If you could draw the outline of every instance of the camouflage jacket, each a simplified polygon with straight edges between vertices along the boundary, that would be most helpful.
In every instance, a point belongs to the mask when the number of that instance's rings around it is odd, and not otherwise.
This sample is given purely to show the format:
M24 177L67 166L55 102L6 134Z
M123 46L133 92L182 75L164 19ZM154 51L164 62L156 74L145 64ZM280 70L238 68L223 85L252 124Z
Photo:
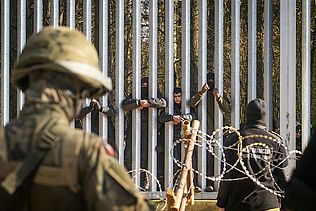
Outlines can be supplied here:
M3 181L6 176L14 169L16 165L26 159L28 155L38 150L43 143L39 141L39 135L46 124L54 120L56 121L52 129L52 137L60 138L60 142L49 152L37 170L27 195L22 197L28 198L24 202L17 210L47 211L54 210L64 211L76 210L149 210L149 206L144 198L136 189L130 178L126 172L110 154L100 137L81 130L71 128L64 111L58 105L46 104L39 104L37 105L26 105L20 115L20 117L13 120L7 124L3 131L3 135L0 139L0 181ZM3 206L2 201L0 199L0 210Z

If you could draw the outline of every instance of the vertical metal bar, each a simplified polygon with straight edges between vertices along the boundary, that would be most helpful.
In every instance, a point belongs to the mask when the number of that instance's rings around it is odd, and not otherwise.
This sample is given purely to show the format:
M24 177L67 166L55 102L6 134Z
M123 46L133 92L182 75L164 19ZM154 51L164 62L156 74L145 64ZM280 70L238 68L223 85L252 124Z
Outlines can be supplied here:
M289 21L288 19L289 30L288 51L289 49L288 68L288 72L289 96L288 94L289 100L289 118L290 122L289 126L290 136L290 149L292 150L296 149L296 1L289 0L289 9L288 13ZM295 167L296 163L294 159L292 161L292 167L290 162L290 168L292 171Z
M99 0L99 21L98 19L99 25L99 55L100 63L103 75L108 77L108 0ZM108 138L108 117L105 115L100 115L99 118L99 133L103 140L107 142ZM102 106L108 106L108 95L106 95L101 98L100 102Z
M181 57L182 67L182 77L181 81L182 89L182 106L181 106L183 114L188 113L190 112L190 108L188 104L188 102L190 99L190 0L183 0L182 3L182 42L181 47L182 53Z
M288 129L289 125L288 118L287 120L288 114L288 97L287 99L288 93L288 73L287 75L288 67L287 61L288 57L288 35L288 28L287 24L288 20L288 16L287 12L288 8L288 1L286 0L280 2L280 132L281 136L287 140L289 139Z
M158 23L157 25L158 19L157 21L158 4L157 0L150 0L149 5L149 98L157 98L157 29ZM149 108L148 130L148 134L149 156L149 169L156 178L157 176L157 155L155 149L157 142L157 109L153 108ZM155 181L151 180L151 191L157 191L157 185Z
M58 26L59 24L59 0L51 0L50 5L51 9L50 7L50 25L54 27Z
M4 126L9 120L9 82L10 80L9 75L10 67L10 0L2 0L1 3L1 125Z
M166 34L165 39L166 46L165 49L165 96L168 102L168 106L165 111L173 115L173 110L174 105L173 100L174 76L174 17L174 0L166 0L165 5L165 26L166 24L165 31ZM171 149L173 145L173 126L172 122L170 122L165 124L165 165L165 184L166 188L168 187L172 187L173 181L172 182L173 174L173 162L172 158L170 154L173 153Z
M72 29L75 29L75 0L67 0L67 7L66 9L67 13L66 11L67 19L67 26ZM74 119L71 123L71 127L75 128L75 122Z
M117 149L119 149L119 160L120 164L124 164L124 112L121 106L121 102L123 101L124 97L124 83L122 83L124 80L124 0L117 0L116 3L116 79L115 87L116 91L115 93L116 97L116 108L119 110L116 116L115 127L115 135L116 143L118 143Z
M133 51L132 55L133 59L132 63L133 67L132 71L133 75L133 81L132 86L133 90L132 94L134 99L141 99L140 81L141 75L141 0L134 0L133 3ZM133 109L132 112L132 144L133 148L132 155L133 159L132 160L132 168L136 170L135 180L135 184L139 186L140 176L139 171L140 167L141 141L141 109ZM141 149L144 150L149 150L147 149Z
M42 0L34 0L34 32L38 32L42 29L43 25L43 5Z
M302 7L302 150L306 148L307 144L307 140L309 140L311 120L310 119L310 92L311 92L310 87L310 81L311 77L310 76L311 69L310 67L311 63L310 52L310 26L311 18L310 9L311 11L310 4L310 0L302 0Z
M91 24L92 20L91 15L91 0L84 0L83 3L84 3L83 8L83 31L88 41L91 41L92 36L91 31Z
M222 96L224 87L223 86L223 77L224 73L223 62L223 54L224 56L223 45L224 36L223 27L223 16L224 18L223 0L217 0L219 1L215 1L215 55L214 53L215 59L214 57L215 65L215 86L219 88L220 95ZM215 129L223 126L223 116L221 111L216 102L214 108L215 109L214 114L215 114L214 119L214 123ZM221 162L218 161L218 159L214 159L214 171L215 175L219 175L219 174L221 170ZM223 140L221 135L218 136L221 145ZM219 184L215 182L215 190L217 190ZM219 148L217 152L219 155Z
M267 109L266 110L266 120L265 120L268 130L271 130L273 125L273 104L272 95L273 91L272 84L272 68L273 62L272 57L273 59L272 45L273 41L272 32L272 25L273 21L272 20L273 16L272 11L272 0L265 0L264 3L264 100L266 104Z
M68 26L73 29L75 28L75 0L67 0L67 26Z
M248 0L248 98L248 102L256 98L256 75L257 69L256 65L257 59L257 55L256 53L257 49L256 36L257 30L256 26L257 22L257 0Z
M232 31L231 29L232 45L232 72L231 70L232 86L231 85L232 92L231 94L232 98L232 106L231 123L233 127L238 128L239 128L240 124L240 69L240 0L232 0L232 5L231 3L232 9L232 20L231 24Z
M67 20L66 19L67 23L67 26L72 29L75 29L75 1L77 0L67 0L67 6L66 10ZM71 127L74 128L75 126L75 120L71 121Z
M91 0L84 0L83 3L83 31L85 35L87 40L91 42L92 35L91 32ZM90 132L91 130L91 113L90 113L85 117L84 126L85 130ZM89 105L90 101L90 99L86 99L86 104Z
M185 114L190 112L190 107L188 103L190 99L190 0L183 0L182 3L182 24L181 55L181 62L182 76L181 80L182 92L181 113ZM181 160L185 159L184 158L185 153L185 149L181 144Z
M22 51L23 47L24 48L26 41L26 0L21 0L17 2L17 55L19 56ZM24 95L21 90L17 90L17 115L20 112L24 103Z
M285 140L290 150L295 149L295 136L296 116L295 112L296 100L296 36L296 17L295 8L296 4L295 1L290 0L280 1L280 29L281 27L280 36L280 79L280 134ZM288 176L290 175L290 171L295 167L295 160L290 160L289 164L289 168L287 172Z
M199 0L198 7L198 34L198 62L198 87L201 88L206 81L207 69L207 1L203 0ZM207 111L207 99L206 95L204 95L200 104L198 108L198 117L201 123L201 131L207 131L207 115L206 117ZM206 147L206 143L202 142L204 149L199 147L198 150L198 171L205 175L206 175L206 163L207 163L205 147ZM198 182L203 191L206 187L206 181L203 177L198 177L199 181Z

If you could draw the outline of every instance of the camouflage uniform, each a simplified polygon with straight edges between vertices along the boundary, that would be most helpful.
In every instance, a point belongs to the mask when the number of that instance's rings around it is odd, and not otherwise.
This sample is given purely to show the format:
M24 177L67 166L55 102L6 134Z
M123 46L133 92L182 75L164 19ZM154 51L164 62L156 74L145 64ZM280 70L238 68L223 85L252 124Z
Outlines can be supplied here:
M0 179L1 183L0 194L0 210L47 210L68 210L149 210L149 206L144 198L136 189L126 172L111 155L111 149L105 145L100 137L81 130L71 128L70 122L80 110L84 97L98 97L111 89L111 80L103 76L98 67L98 56L94 47L86 41L84 36L79 32L63 27L57 28L46 28L29 40L18 61L12 73L15 84L25 92L26 101L19 117L13 120L0 130ZM40 154L45 155L39 164L35 169L31 159ZM22 180L29 168L34 168L33 172Z

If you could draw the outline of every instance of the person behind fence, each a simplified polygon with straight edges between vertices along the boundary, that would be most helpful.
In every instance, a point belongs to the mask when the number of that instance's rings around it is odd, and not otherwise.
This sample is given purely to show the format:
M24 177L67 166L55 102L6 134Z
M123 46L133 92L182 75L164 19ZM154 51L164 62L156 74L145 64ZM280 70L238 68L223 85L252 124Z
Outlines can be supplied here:
M223 98L219 93L218 89L213 86L215 86L214 81L214 73L212 72L208 72L207 77L207 82L202 86L200 91L193 96L190 101L190 106L194 108L198 106L201 101L204 94L207 94L207 134L211 135L215 128L214 127L214 116L215 100L218 105L220 109L223 114L227 114L230 113L230 105L228 101L225 96L225 94ZM214 175L214 157L209 153L207 153L207 175L209 176ZM206 191L208 192L213 191L213 182L209 180L207 180L207 186L205 190Z
M267 210L272 211L278 211L280 206L278 196L268 190L281 193L284 189L286 183L284 169L288 164L286 159L287 155L286 150L281 137L268 131L265 126L265 117L266 113L265 104L263 100L257 98L249 102L247 106L246 115L247 120L244 129L240 130L240 133L243 138L241 141L236 133L231 133L223 145L230 148L225 150L225 154L228 170L239 160L238 150L242 152L241 157L249 175L245 174L240 162L237 162L236 168L229 171L224 175L224 180L220 182L217 199L217 206L221 208L220 210L231 211L241 210L244 211L263 211ZM244 138L253 135L261 135L258 137L254 137ZM250 175L257 181L250 180ZM263 187L259 186L258 181ZM266 138L271 137L273 140Z
M98 100L94 99L92 99L89 104L89 106L86 106L82 108L77 116L76 115L75 122L75 127L78 128L83 129L83 120L90 112L95 111L96 111L108 116L108 138L107 143L109 143L114 149L115 147L115 128L111 118L114 118L116 113L115 109L111 106L102 106ZM94 128L91 124L91 131L97 134L99 134L99 127L95 123ZM98 118L98 116L95 117Z
M297 122L296 125L296 150L302 151L302 127L301 123Z
M137 99L133 98L131 94L125 99L122 102L122 108L127 111L129 111L127 115L126 138L126 145L124 153L125 165L128 170L132 170L132 148L133 150L132 141L132 109L141 109L141 164L141 168L148 169L148 108L154 108L161 109L166 107L167 103L165 99L161 97L158 92L158 97L154 98L149 98L148 93L148 77L143 77L141 80L141 99ZM142 173L141 178L141 186L144 187L145 185L144 176Z
M285 190L285 199L287 207L292 211L316 210L316 206L315 202L316 196L316 184L315 180L316 176L316 128L314 128L307 147L304 152L300 160L297 164L297 166L292 175L290 180L287 184Z
M181 124L183 120L187 120L191 121L195 119L195 115L194 110L191 109L190 113L182 114L181 110L182 96L182 91L180 87L175 87L173 92L174 106L174 111L172 115L162 110L158 117L160 125L159 133L156 150L158 153L158 176L160 181L163 182L164 162L165 161L164 156L165 135L165 130L164 130L166 122L172 122L174 126L173 129L173 140L178 141L181 137L181 130L182 124ZM181 161L181 148L182 144L177 144L174 148L173 152L173 156L179 161ZM193 168L197 169L197 150L194 150L193 159ZM174 165L174 173L179 168L175 163ZM197 184L197 175L194 178L194 183ZM201 191L199 187L197 187L196 191Z
M92 44L88 42L82 33L65 27L47 27L29 39L12 72L12 79L16 86L25 93L25 103L19 117L10 121L4 128L0 128L0 204L1 210L63 211L76 210L87 210L91 211L104 210L149 210L149 206L145 199L136 189L131 179L124 168L114 159L111 147L105 145L100 137L71 127L70 123L79 111L85 98L96 98L101 96L112 89L111 79L103 76L100 70L97 51Z

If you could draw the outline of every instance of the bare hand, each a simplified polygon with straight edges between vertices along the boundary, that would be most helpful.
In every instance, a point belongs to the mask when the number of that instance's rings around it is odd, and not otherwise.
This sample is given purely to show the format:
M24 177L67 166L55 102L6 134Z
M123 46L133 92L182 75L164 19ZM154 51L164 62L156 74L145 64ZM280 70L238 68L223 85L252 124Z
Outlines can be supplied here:
M91 101L94 106L97 102L98 104L98 101L97 100L93 98Z
M183 120L181 116L179 115L174 115L173 118L173 124L178 124Z
M213 92L213 96L217 99L221 98L220 97L219 90L216 88L214 88Z
M219 211L225 211L225 208L219 208Z
M140 100L140 101L139 105L140 109L146 108L151 106L150 105L148 101L149 100Z
M207 92L210 88L206 82L202 87L200 91L201 96L202 95Z

